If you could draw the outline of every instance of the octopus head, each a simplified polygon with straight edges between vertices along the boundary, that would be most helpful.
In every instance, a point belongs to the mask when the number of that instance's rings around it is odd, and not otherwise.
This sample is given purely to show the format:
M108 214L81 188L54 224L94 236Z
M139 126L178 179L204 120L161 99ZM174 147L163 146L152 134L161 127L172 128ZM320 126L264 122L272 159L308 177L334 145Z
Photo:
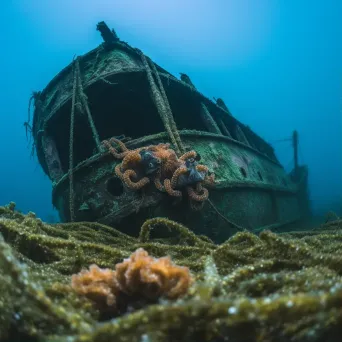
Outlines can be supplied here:
M188 172L180 176L178 181L178 185L181 186L185 186L195 184L204 180L206 175L205 172L198 171L196 168L197 162L194 158L190 158L185 161L185 165L188 171Z
M160 168L161 160L154 155L152 151L144 150L143 149L140 153L142 160L141 158L141 163L143 167L145 174L148 175L153 173L159 169Z

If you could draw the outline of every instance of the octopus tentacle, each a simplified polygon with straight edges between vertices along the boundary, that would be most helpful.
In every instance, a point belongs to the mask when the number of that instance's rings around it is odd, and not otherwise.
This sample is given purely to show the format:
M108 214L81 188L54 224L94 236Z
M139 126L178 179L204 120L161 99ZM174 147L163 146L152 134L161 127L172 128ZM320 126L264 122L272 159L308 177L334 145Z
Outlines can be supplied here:
M203 182L204 185L210 187L214 187L215 183L215 174L213 173L210 175L205 177L204 181Z
M110 144L116 143L116 145L117 143L123 152L125 151L128 151L128 149L125 144L126 143L124 143L120 140L114 137L113 137L109 139Z
M162 185L161 176L161 170L159 169L156 174L154 180L154 184L157 189L158 190L162 192L165 192L165 188L163 184Z
M170 196L177 197L182 197L182 192L178 190L175 190L172 188L170 179L165 179L164 182L164 187L166 191Z
M190 206L192 210L197 211L201 210L203 207L205 202L203 201L201 202L195 201L191 199L190 200Z
M111 145L110 141L106 140L102 141L102 143L116 159L121 159L125 157L128 152L126 146L125 147L126 150L121 151L123 152L119 152ZM121 143L124 145L122 142ZM122 147L121 148L122 150Z
M124 158L121 164L121 168L122 170L126 170L132 168L131 166L137 165L141 160L142 158L138 151L134 150L133 151L129 151L125 157Z
M124 182L127 187L134 190L138 190L140 189L149 183L150 181L148 177L144 177L135 183L132 179L137 177L135 170L129 169L124 172L123 177Z
M200 165L196 165L196 170L200 172L204 172L207 173L208 171L208 167L202 164L198 164Z
M164 192L173 197L181 198L183 194L182 190L177 189L180 179L179 177L189 172L189 184L193 181L193 186L189 185L185 187L189 198L191 207L196 210L201 209L209 194L208 190L205 186L210 186L214 184L214 174L207 175L209 171L207 166L201 164L197 165L196 158L198 154L194 151L189 151L178 158L174 150L170 148L170 144L161 143L157 145L153 145L137 148L132 150L128 149L124 143L116 138L103 141L103 144L116 159L122 159L121 163L115 166L115 173L127 187L133 190L138 190L152 182L157 190ZM140 175L141 171L145 172L146 165L144 158L142 151L150 152L153 156L159 160L153 172ZM197 179L194 170L202 176ZM186 183L187 178L185 175L185 185Z
M176 188L178 181L179 176L186 173L187 172L187 168L184 166L179 166L181 167L177 168L173 175L171 179L171 186L172 188Z
M197 157L197 153L196 152L192 150L193 151L189 151L185 153L180 157L179 156L179 160L184 161L191 158L195 158Z
M196 190L189 186L187 187L187 191L190 198L191 199L198 202L202 202L208 199L209 193L207 189L203 187L201 183L198 183L196 186Z
M170 148L170 144L168 143L161 143L157 145L151 145L147 148L150 149L152 151L168 150Z
M121 170L121 162L119 165L118 163L115 167L115 172L119 179L120 178L123 182L124 178L123 176L124 176Z

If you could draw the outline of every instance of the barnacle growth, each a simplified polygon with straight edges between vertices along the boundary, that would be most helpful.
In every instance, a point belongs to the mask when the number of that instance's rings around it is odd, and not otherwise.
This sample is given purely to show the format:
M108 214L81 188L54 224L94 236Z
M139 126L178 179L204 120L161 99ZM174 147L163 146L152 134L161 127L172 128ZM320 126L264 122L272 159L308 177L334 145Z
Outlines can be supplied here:
M163 218L156 218L146 221L142 228L139 238L128 236L112 228L100 224L84 222L60 224L45 224L32 213L24 215L16 211L13 204L0 209L0 341L117 341L121 342L160 341L253 341L320 341L339 342L342 331L342 260L340 251L342 247L342 220L335 220L310 231L299 231L277 234L266 230L257 235L247 232L239 232L220 245L216 245L207 238L196 235L183 226ZM169 256L176 265L188 267L195 280L184 297L156 299L154 303L147 301L138 309L134 306L123 315L119 315L114 319L104 320L93 300L78 294L72 287L72 275L95 264L101 269L109 268L121 263L125 273L131 264L121 261L142 247L153 259ZM178 238L171 244L165 239L152 240L149 233L151 229L169 229L177 232ZM145 291L138 293L144 299Z

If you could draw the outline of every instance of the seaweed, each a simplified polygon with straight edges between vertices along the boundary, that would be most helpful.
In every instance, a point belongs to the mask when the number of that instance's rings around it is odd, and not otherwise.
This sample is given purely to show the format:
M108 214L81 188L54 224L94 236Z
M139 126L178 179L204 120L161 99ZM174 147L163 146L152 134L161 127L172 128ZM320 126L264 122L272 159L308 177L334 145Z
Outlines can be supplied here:
M92 222L82 222L47 224L43 222L32 213L25 215L16 211L13 203L0 209L0 341L131 341L198 341L340 341L342 330L342 257L340 253L342 245L342 220L331 221L314 230L289 232L280 234L264 231L257 235L246 231L237 233L222 244L216 245L208 238L196 235L182 225L164 218L156 218L146 221L142 227L140 236L136 238L104 225ZM153 257L170 256L175 265L188 266L195 280L185 297L175 300L163 298L156 303L103 320L98 310L87 297L78 295L71 286L72 275L93 264L103 268L113 268L139 248L143 248ZM161 229L172 230L177 236L170 239L155 239L150 231Z

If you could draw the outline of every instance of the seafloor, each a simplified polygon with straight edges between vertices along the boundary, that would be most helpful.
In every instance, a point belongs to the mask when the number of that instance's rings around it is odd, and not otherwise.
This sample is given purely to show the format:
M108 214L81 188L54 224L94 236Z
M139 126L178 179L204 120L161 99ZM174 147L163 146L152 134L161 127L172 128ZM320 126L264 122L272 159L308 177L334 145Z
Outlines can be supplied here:
M134 238L109 227L94 223L45 224L32 213L25 215L15 211L14 203L0 209L0 341L99 341L133 342L164 341L227 341L231 342L244 341L322 341L327 342L342 341L342 220L337 219L312 230L291 232L278 234L270 231L263 231L258 236L248 232L239 232L222 244L216 245L207 238L195 235L185 227L165 219L158 218L147 221L143 226L139 238ZM176 299L169 299L161 293L160 298L148 301L136 287L142 298L126 296L124 310L102 311L95 298L79 294L72 285L72 276L94 263L102 268L113 268L128 256L141 247L152 256L158 258L168 255L176 265L189 267L193 281L184 296ZM151 229L157 230L170 229L178 234L170 240L152 239ZM132 277L127 280L133 284L143 280ZM168 277L160 270L165 285Z

